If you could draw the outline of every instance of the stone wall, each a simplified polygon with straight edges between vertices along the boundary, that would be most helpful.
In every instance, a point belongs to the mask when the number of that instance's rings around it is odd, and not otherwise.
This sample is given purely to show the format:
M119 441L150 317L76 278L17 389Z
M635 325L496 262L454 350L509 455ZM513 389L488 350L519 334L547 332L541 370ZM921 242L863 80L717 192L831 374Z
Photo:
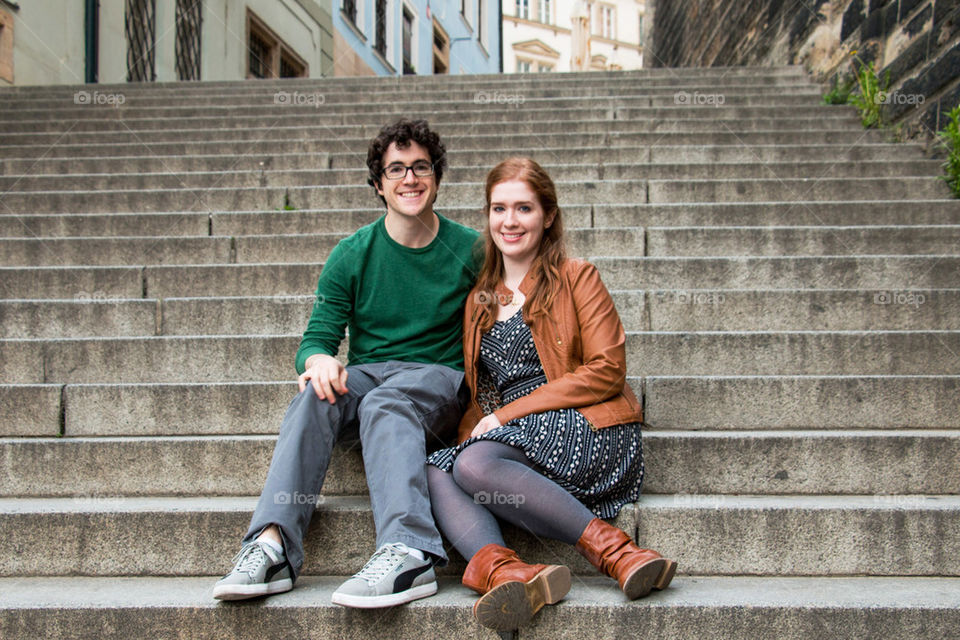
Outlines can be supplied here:
M960 102L960 0L753 0L738 2L727 0L655 0L652 40L646 53L648 66L680 66L803 65L814 77L826 83L847 76L856 69L855 56L877 68L882 80L889 71L890 87L882 109L887 122L900 126L906 137L930 136L945 125L946 113Z

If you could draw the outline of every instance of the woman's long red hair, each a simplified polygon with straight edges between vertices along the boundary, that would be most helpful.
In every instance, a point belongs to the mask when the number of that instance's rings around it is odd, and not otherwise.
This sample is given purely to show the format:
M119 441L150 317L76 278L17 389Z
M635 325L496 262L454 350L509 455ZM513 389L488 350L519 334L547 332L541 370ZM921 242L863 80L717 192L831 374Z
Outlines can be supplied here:
M485 260L477 280L476 289L480 306L486 309L487 313L480 323L481 330L485 332L492 328L497 315L498 297L495 292L504 275L502 254L493 241L489 223L492 190L498 184L508 181L518 180L527 184L536 195L544 213L544 221L553 221L543 232L537 258L531 267L537 277L533 289L524 304L524 316L529 317L539 314L548 314L554 298L560 286L560 268L566 257L561 211L558 205L555 185L544 169L535 161L526 157L511 157L499 163L488 173L485 186L486 206L488 221L483 232L485 240Z

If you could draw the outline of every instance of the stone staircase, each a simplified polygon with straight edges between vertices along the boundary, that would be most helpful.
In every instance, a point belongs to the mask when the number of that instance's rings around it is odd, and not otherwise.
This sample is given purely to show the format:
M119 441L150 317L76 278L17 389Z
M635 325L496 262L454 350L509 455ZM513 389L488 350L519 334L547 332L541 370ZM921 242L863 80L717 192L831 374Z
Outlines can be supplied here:
M339 451L308 539L305 575L291 593L247 603L218 603L209 596L216 577L228 570L264 479L280 418L294 390L292 361L322 263L335 242L383 213L365 178L365 147L380 125L400 115L428 118L451 152L436 209L479 229L485 170L510 153L532 154L557 180L572 251L597 263L627 327L630 382L645 403L647 475L644 496L615 521L641 542L679 560L680 573L670 589L631 603L567 547L508 530L508 541L532 560L568 562L577 574L569 597L519 634L520 638L947 638L960 628L960 209L918 146L888 144L879 132L861 130L852 109L819 105L820 88L792 68L666 69L624 73L97 86L101 95L123 95L123 106L75 103L80 87L16 88L0 91L0 586L0 638L490 638L469 616L473 595L460 585L461 557L444 570L439 595L391 610L357 611L330 605L330 592L372 554L374 536L360 455Z

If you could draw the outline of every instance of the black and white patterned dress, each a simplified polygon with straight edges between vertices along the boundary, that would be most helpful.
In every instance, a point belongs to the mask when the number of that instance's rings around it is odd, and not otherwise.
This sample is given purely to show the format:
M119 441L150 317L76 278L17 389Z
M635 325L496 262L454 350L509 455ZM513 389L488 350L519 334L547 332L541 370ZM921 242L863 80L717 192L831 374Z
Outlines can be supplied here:
M453 447L436 451L426 461L447 472L452 469L456 456L468 445L478 440L493 440L521 449L540 471L572 494L599 517L607 519L616 516L622 506L635 501L639 495L644 472L640 423L611 426L594 431L580 412L575 409L559 409L524 416ZM508 319L497 322L481 339L480 365L492 379L504 404L526 395L547 381L529 328L519 311Z

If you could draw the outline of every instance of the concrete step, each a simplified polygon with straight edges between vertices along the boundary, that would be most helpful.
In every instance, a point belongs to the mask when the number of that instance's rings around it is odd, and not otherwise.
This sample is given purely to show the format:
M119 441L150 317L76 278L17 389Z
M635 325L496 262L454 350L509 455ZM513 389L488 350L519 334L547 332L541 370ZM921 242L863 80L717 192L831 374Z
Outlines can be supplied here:
M287 78L250 82L222 81L150 83L142 87L134 83L104 83L95 87L107 93L126 91L132 96L180 98L186 100L192 97L208 97L239 98L245 95L269 95L280 90L323 89L330 93L345 93L368 94L373 90L386 93L403 91L416 95L443 91L454 92L470 88L523 87L530 89L601 88L608 92L626 87L644 89L687 85L746 86L798 86L817 87L807 76L793 72L770 72L738 73L704 69L687 75L675 74L652 75L646 70L609 73L557 73L545 78L527 75L491 74L444 76L428 76L325 78ZM22 87L4 87L3 95L11 99L40 99L72 96L77 90L92 88L82 83L52 86Z
M337 105L327 104L322 108L278 107L274 105L220 106L202 109L195 115L186 115L194 109L182 106L179 113L167 111L163 116L143 115L140 109L129 108L120 113L73 109L69 114L72 118L52 117L42 109L35 109L30 119L19 118L0 120L0 132L14 134L109 132L191 129L241 129L262 125L265 118L274 124L285 126L352 126L379 127L397 116L392 112L353 112L354 104ZM484 104L460 105L456 109L436 107L424 111L420 116L434 125L459 123L472 125L496 123L531 123L595 121L625 123L645 123L666 126L676 123L692 124L696 121L705 121L701 110L678 106L650 107L644 98L618 98L618 102L632 102L638 106L568 106L560 111L552 107L525 105L523 109L493 110ZM799 121L818 120L833 129L832 123L841 123L846 126L860 126L856 115L852 110L809 104L790 106L717 106L711 112L711 118L717 121L751 121L783 124L795 119ZM63 116L62 109L49 109ZM525 101L535 96L524 94ZM583 101L584 105L598 101Z
M960 430L910 430L798 431L672 431L650 430L644 431L645 494L800 495L837 494L960 494ZM75 437L51 438L0 438L0 458L5 482L0 489L0 497L81 497L95 494L133 496L177 496L258 495L274 449L275 436L235 435L225 436ZM367 494L367 485L359 448L338 450L324 484L324 496Z
M321 261L326 260L332 250L348 234L326 233L231 237L219 236L187 237L152 237L0 239L0 262L3 266L54 265L88 265L103 266L139 263L168 265L172 264L277 263L310 257ZM644 230L640 228L611 228L607 229L570 229L566 234L567 245L572 255L644 255Z
M952 374L960 370L960 332L942 331L861 331L787 332L746 331L742 332L628 332L626 349L628 369L634 375L646 376L663 375L899 375Z
M762 289L851 289L884 292L915 292L956 287L960 258L954 255L935 256L862 256L710 257L648 257L626 258L592 257L609 289L625 290ZM81 301L114 302L130 298L281 296L296 304L315 290L322 263L302 263L153 266L81 267L0 267L1 299L61 299Z
M645 229L647 256L707 256L846 255L900 255L923 254L943 255L956 254L960 245L960 225L839 226L821 226L770 227L652 227Z
M632 375L917 375L952 374L960 370L960 331L861 331L627 332L627 365ZM272 336L185 336L0 340L0 376L9 383L24 384L49 383L228 382L289 379L293 373L292 361L299 342L299 334Z
M905 177L898 180L883 178L840 179L823 177L796 179L764 179L749 181L735 180L648 180L648 202L759 202L775 200L790 200L795 202L837 200L854 193L864 200L929 199L945 198L950 194L946 183L938 177Z
M664 165L675 165L678 170L686 170L688 164L717 165L734 167L743 164L759 166L775 163L781 172L797 166L811 169L813 175L824 175L822 169L832 164L833 170L866 171L857 167L861 164L875 170L891 160L913 166L916 160L926 166L932 161L924 161L920 145L867 143L858 145L763 145L746 148L741 145L621 147L613 148L594 146L579 148L575 158L581 164L595 163L604 165L645 163L652 169ZM33 176L102 173L110 174L227 171L354 169L363 168L355 153L287 153L230 155L134 156L20 159L0 159L0 175L28 175ZM513 149L505 148L491 151L467 151L447 150L448 172L467 166L491 167L508 155L515 153L530 155L544 165L572 160L566 148ZM832 163L824 163L823 157L831 157Z
M591 258L602 274L604 282L609 289L732 289L787 288L830 289L922 290L929 288L951 288L955 286L960 268L960 257L949 255L936 256L839 256L729 257Z
M644 379L645 423L656 429L849 429L956 428L960 423L960 395L957 391L960 380L955 376L879 376L685 376L649 377Z
M757 430L960 429L960 379L956 375L876 376L692 376L629 377L628 381L637 396L645 398L645 422L656 430ZM275 435L288 403L297 391L292 372L281 382L102 384L56 384L0 385L1 435L5 437L26 436L50 436L93 437L106 436Z
M575 227L772 226L794 226L799 224L812 226L927 225L960 225L960 201L953 199L913 201L906 210L903 201L847 201L805 202L800 206L787 202L747 203L671 203L611 205L597 204L589 205L563 204L565 226ZM383 215L383 208L358 209L304 209L292 211L169 212L74 214L0 215L0 237L22 237L185 236L206 235L233 236L277 234L350 233ZM478 229L485 223L485 216L474 206L444 206L440 211L445 216Z
M784 202L665 203L623 205L597 204L593 206L592 224L599 227L634 226L760 226L829 225L837 226L852 225L955 224L960 220L960 201L953 199L936 199L907 203L897 200L878 201L846 200L794 203ZM215 214L215 220L252 220L244 215L226 219L222 214Z
M454 138L456 129L468 127L471 135L491 135L505 130L520 133L547 135L564 134L623 135L661 132L682 135L696 133L710 134L716 131L735 132L793 133L810 132L818 134L856 131L854 120L830 118L749 119L631 120L551 120L532 122L493 122L479 113L475 122L465 115L460 123L437 124L436 129L444 139ZM382 125L332 125L277 122L270 126L186 128L187 122L176 128L137 130L128 125L114 130L80 131L4 133L4 146L8 148L26 145L120 144L134 142L142 144L166 143L186 139L201 141L222 139L228 135L240 140L255 142L266 137L290 139L312 138L327 135L334 139L363 138L368 141L376 136Z
M927 177L936 173L942 163L936 160L863 162L836 167L834 163L751 163L653 164L555 164L555 157L543 165L554 181L619 180L638 178L672 180L803 178L828 175L832 178L875 178L900 176ZM21 175L0 176L0 188L22 192L34 191L164 189L220 187L259 187L333 185L352 186L365 184L368 173L367 169L320 169L316 168L267 170L261 168L244 170L136 173L76 173L68 175ZM450 167L443 177L450 182L483 182L492 165L486 166Z
M132 213L68 214L14 215L0 215L0 238L100 237L109 236L194 236L211 235L211 214L203 212L162 213Z
M612 133L600 137L596 134L531 133L520 128L517 132L486 135L466 135L455 127L445 132L442 126L436 129L446 139L455 139L460 151L478 151L527 150L530 154L541 148L576 148L601 145L612 147L631 147L661 144L666 146L689 145L746 145L807 144L820 145L833 144L850 146L885 142L884 137L875 130L823 131L797 131L685 133L662 132ZM169 142L157 142L150 144L149 154L163 156L220 154L241 156L251 154L349 152L359 159L364 155L370 138L343 137L331 139L330 135L309 139L297 135L298 128L286 138L273 136L250 140L237 140L233 134L210 140L181 139ZM53 146L40 144L0 145L0 154L10 159L94 157L135 155L144 151L142 142L134 141L119 143L60 144Z
M841 577L831 578L676 577L670 588L638 601L627 601L608 578L578 576L564 602L544 608L522 632L523 639L576 640L597 635L598 611L602 611L604 637L627 637L639 640L668 637L678 640L705 640L754 637L800 640L815 636L827 627L835 640L888 637L935 640L948 637L960 623L960 587L954 578ZM131 633L160 639L174 627L187 638L231 637L237 640L282 637L295 628L300 638L420 638L424 640L491 638L494 634L476 623L469 612L477 596L453 577L440 579L438 594L400 607L368 611L347 609L329 603L331 595L344 578L304 576L293 591L244 604L220 603L212 599L212 587L219 575L190 578L153 577L135 578L0 578L0 588L9 595L0 606L0 633L11 640L59 637L127 640ZM531 561L550 561L538 553Z
M757 68L743 67L681 68L666 68L623 71L567 72L552 74L548 77L499 73L440 76L418 75L379 77L330 77L307 79L297 78L258 79L251 81L158 82L143 86L123 82L98 85L110 89L123 87L134 91L172 93L181 92L196 93L246 90L255 92L287 87L294 88L317 85L344 88L381 88L393 86L441 86L446 87L485 82L555 85L561 82L608 82L613 85L628 80L640 80L710 78L715 80L749 78L805 78L802 67L794 65ZM72 92L86 85L76 85L38 86L22 85L2 88L9 95L40 95Z
M960 576L960 530L957 526L960 500L957 496L736 496L698 495L645 495L634 509L628 506L618 516L617 527L635 531L642 544L678 561L682 574L704 575L807 576ZM75 498L0 498L0 520L11 535L0 538L0 575L5 577L71 575L110 576L178 576L226 574L257 499L252 497L132 498L100 494ZM374 552L373 522L367 498L304 496L320 503L305 541L304 575L350 575ZM506 542L524 557L549 557L570 566L576 574L594 575L594 569L567 544L539 540L511 528L505 532ZM441 572L456 576L464 564L459 557ZM329 540L338 540L335 551L330 548Z
M591 204L597 201L613 204L692 202L834 201L853 191L876 200L917 200L946 198L949 194L947 184L935 177L902 177L904 178L709 180L628 180L568 181L556 183L560 202L575 204ZM272 210L316 208L319 202L333 208L364 208L376 206L377 198L372 188L365 185L344 186L236 188L223 187L171 189L8 192L2 200L11 213L58 213L64 211L83 213L108 213L141 209L145 211L205 211ZM475 206L483 201L482 183L462 182L444 184L438 200L438 211L444 206Z
M625 293L614 292L614 298L626 328L659 331L740 331L763 330L790 331L839 331L960 329L960 289L894 290L866 290L862 289L814 290L803 289L749 290L693 289L689 290L659 290L647 292L642 305L638 305ZM645 315L640 319L633 310L639 307Z
M359 112L388 112L406 109L416 113L460 105L465 108L514 109L550 102L566 105L590 101L671 99L670 105L692 108L722 107L735 97L762 95L773 98L800 95L808 97L807 103L817 103L823 89L803 79L771 80L740 79L721 81L714 79L685 79L648 84L632 82L607 82L588 79L580 82L530 83L515 84L509 88L502 83L477 82L455 86L382 86L374 88L377 100L370 100L370 89L339 90L335 87L302 84L297 87L239 87L240 91L190 92L138 92L132 85L64 88L59 92L25 98L8 93L1 103L13 113L26 110L42 113L48 109L94 117L112 113L119 117L147 109L176 109L268 106L278 112L310 109L319 112L336 111L345 107L356 107Z
M960 330L960 289L890 290L753 290L691 289L611 292L626 330L683 331L921 330L926 329ZM314 305L313 294L283 296L187 298L109 299L105 295L71 300L0 300L0 338L35 338L147 336L158 335L249 335L296 333L302 331Z

